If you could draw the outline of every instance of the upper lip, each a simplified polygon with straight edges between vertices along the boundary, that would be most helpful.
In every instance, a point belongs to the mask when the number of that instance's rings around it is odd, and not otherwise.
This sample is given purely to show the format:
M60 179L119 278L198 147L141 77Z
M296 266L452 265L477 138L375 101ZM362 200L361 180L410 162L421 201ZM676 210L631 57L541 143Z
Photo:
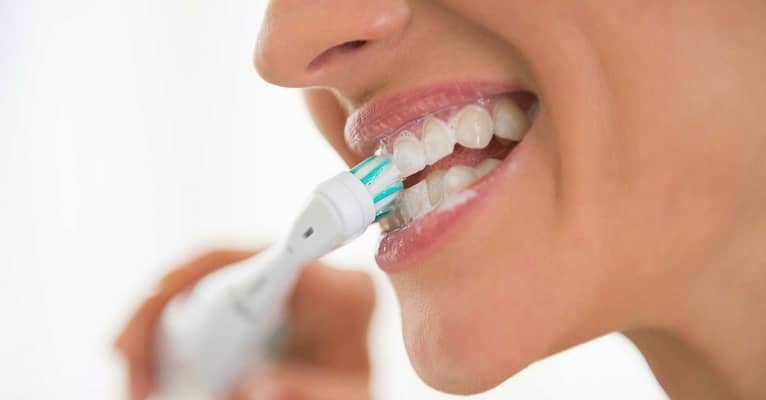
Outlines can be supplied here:
M509 92L519 88L511 84L486 81L465 81L461 82L445 83L420 87L370 101L352 113L347 120L345 128L345 140L350 149L360 156L368 155L375 151L383 138L396 132L396 129L409 122L427 114L452 106L469 103L483 97L487 97Z

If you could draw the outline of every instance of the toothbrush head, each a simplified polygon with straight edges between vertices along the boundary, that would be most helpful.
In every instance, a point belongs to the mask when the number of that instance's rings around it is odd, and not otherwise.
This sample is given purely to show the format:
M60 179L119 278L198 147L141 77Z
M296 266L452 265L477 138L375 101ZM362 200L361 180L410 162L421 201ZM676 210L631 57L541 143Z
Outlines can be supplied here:
M348 171L343 172L320 184L314 191L315 195L299 218L295 231L296 243L302 242L300 238L306 239L319 237L330 238L321 248L322 252L334 248L362 234L369 225L379 220L391 212L397 204L397 200L403 189L403 180L399 170L388 156L373 155Z
M375 221L377 221L390 213L395 206L395 201L399 196L403 189L403 184L401 174L395 165L389 157L384 155L373 155L352 168L350 171L367 189L373 201L375 212Z

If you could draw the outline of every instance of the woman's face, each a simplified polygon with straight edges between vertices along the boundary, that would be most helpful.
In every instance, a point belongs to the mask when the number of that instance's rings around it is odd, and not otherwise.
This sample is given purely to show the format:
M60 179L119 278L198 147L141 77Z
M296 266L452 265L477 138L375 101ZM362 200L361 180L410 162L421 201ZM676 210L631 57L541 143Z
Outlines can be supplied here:
M607 332L641 326L681 326L696 295L692 289L696 278L713 272L730 242L763 205L763 196L753 194L754 182L766 179L755 167L766 146L762 132L766 119L756 105L766 98L763 87L749 84L760 76L766 52L759 51L766 29L758 20L757 1L533 1L275 0L270 5L256 51L256 66L265 80L288 87L319 88L307 92L308 105L324 136L350 165L362 160L384 142L401 168L417 170L425 163L437 160L444 136L426 144L425 136L435 130L457 140L455 151L409 181L408 213L419 216L383 237L377 260L390 277L401 306L405 342L413 365L426 382L443 391L469 393L489 389L538 359ZM466 189L459 189L477 178L476 165L488 157L502 159L500 165ZM494 139L483 149L487 128L521 142ZM456 165L471 166L444 173Z

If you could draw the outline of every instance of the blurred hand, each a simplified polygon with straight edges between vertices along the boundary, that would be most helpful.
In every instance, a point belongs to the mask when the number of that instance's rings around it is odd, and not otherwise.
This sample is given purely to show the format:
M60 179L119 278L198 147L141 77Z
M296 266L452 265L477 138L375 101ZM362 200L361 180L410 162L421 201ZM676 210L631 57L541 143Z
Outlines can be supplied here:
M370 277L363 272L338 270L315 263L306 268L299 279L290 302L290 334L285 355L272 366L247 376L230 396L230 400L268 400L279 399L302 400L361 400L369 398L369 361L367 349L367 332L374 305L374 290ZM161 280L155 293L145 300L129 321L114 345L126 359L129 372L130 400L144 400L153 391L153 346L156 325L166 304L177 294L189 289L200 279L210 272L255 254L247 251L226 250L209 253L190 262L171 272Z

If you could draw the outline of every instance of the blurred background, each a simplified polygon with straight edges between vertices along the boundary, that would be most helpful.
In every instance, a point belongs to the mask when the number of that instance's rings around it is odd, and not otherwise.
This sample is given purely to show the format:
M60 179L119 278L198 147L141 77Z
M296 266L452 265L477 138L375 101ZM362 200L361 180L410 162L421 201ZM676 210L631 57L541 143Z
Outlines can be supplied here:
M157 279L170 267L204 251L223 246L253 247L278 237L315 183L345 167L314 130L297 91L274 87L260 80L251 66L251 54L265 0L200 1L196 0L0 0L0 317L0 397L4 399L124 399L125 383L123 366L110 345L125 320ZM639 353L623 336L611 335L535 364L493 391L471 398L482 399L665 399ZM371 229L363 238L327 257L327 261L344 268L361 268L373 274L379 295L370 341L374 367L373 386L375 399L451 399L421 383L408 363L401 338L396 300L383 274L375 268L372 256L378 231ZM296 160L311 160L312 169L290 168Z

